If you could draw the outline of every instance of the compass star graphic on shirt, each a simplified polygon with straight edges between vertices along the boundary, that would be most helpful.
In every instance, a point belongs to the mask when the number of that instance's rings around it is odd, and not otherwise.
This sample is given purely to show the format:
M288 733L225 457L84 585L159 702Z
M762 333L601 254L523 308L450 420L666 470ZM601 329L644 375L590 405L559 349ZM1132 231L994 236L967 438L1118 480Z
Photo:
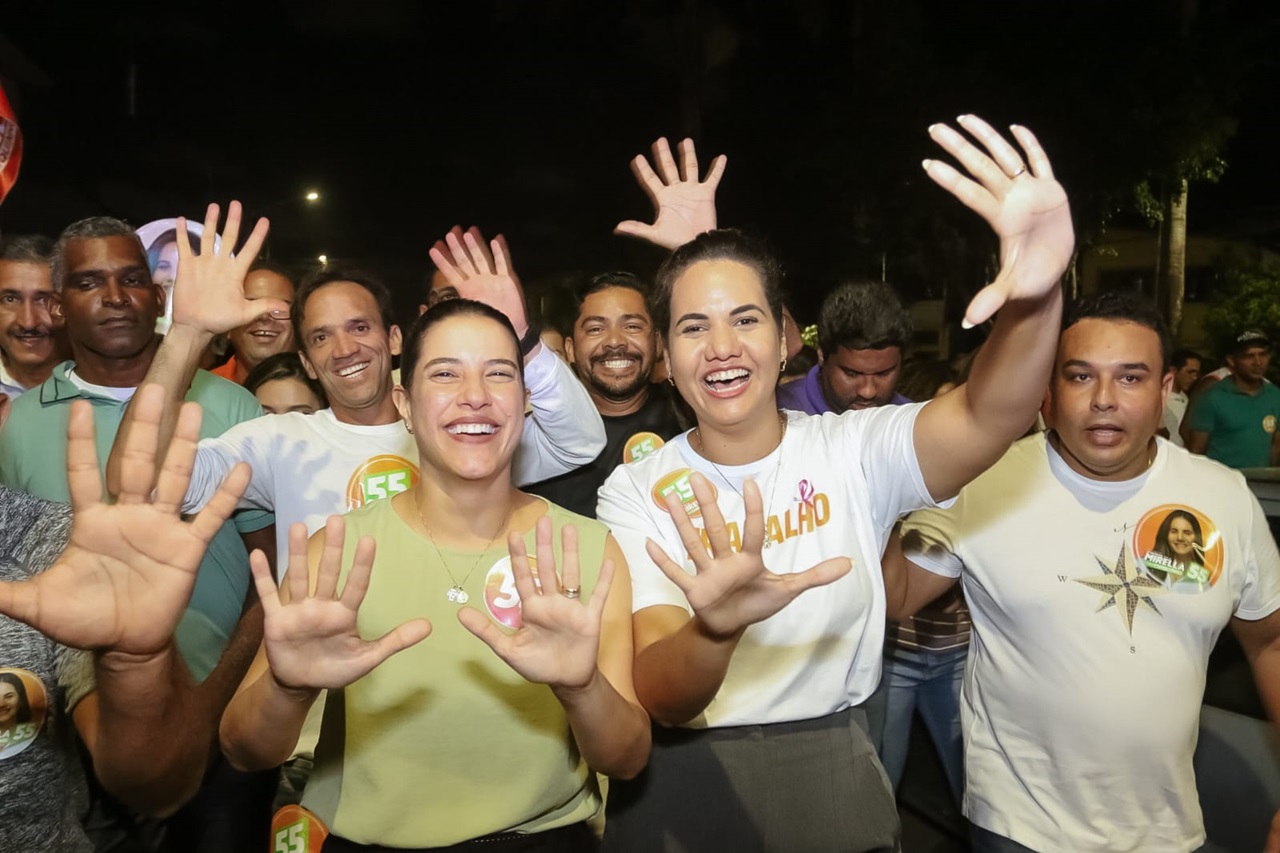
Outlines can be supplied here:
M1143 604L1158 615L1162 615L1151 597L1165 593L1163 585L1146 574L1136 571L1130 578L1126 557L1125 547L1122 543L1114 569L1095 556L1097 562L1103 573L1099 576L1072 579L1078 583L1102 593L1096 613L1116 606L1128 632L1132 636L1134 616L1139 604Z

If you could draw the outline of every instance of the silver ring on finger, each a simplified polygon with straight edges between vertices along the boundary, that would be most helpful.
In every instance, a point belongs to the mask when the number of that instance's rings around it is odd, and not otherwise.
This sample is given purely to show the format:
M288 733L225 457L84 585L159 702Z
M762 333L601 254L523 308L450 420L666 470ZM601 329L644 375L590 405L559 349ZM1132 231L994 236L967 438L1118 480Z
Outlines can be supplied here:
M1027 173L1027 168L1024 164L1018 171L1013 174L1010 178L1012 180L1016 179L1023 175Z
M565 597L572 600L576 600L580 598L580 587L566 587L561 590L561 594Z

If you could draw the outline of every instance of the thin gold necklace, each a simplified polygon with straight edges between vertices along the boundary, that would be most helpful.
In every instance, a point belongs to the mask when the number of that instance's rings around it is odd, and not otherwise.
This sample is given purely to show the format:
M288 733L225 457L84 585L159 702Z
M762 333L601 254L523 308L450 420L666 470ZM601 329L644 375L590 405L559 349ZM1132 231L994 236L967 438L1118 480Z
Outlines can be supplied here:
M779 410L778 415L781 428L781 436L777 447L778 455L775 465L774 477L768 501L763 508L763 513L766 525L765 536L762 548L767 550L773 546L774 541L768 534L767 523L780 476L780 468L783 452L782 447L788 425L787 418L783 412ZM724 481L743 501L745 510L745 496L716 463L707 456L699 427L694 429L694 433L697 438L699 454L712 466Z
M464 585L486 554L493 546L498 536L507 526L512 514L512 508L509 508L505 517L467 572L460 583L456 578L451 570L432 534L415 495L413 499L413 506L436 552L441 564L444 568L452 583L446 595L448 601L461 605L466 604L469 600L469 594L464 590Z

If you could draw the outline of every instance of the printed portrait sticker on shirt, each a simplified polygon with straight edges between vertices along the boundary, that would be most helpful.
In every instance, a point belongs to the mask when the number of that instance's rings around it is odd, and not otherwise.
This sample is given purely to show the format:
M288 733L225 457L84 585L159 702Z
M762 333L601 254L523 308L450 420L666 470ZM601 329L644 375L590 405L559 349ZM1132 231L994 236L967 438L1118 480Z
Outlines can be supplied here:
M26 670L15 668L0 668L0 760L10 758L21 753L34 742L47 717L48 693L38 676Z
M1198 510L1182 504L1167 504L1156 507L1143 515L1133 531L1133 551L1145 572L1175 593L1194 593L1207 590L1217 583L1223 572L1224 550L1220 531L1214 522Z

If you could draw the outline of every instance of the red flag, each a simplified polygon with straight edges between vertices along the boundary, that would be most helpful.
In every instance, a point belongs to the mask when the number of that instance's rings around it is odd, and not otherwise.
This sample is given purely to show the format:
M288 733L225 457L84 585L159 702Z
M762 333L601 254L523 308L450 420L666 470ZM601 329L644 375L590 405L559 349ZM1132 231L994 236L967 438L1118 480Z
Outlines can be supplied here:
M4 93L3 88L0 88L0 203L16 182L22 158L22 136L12 109Z

